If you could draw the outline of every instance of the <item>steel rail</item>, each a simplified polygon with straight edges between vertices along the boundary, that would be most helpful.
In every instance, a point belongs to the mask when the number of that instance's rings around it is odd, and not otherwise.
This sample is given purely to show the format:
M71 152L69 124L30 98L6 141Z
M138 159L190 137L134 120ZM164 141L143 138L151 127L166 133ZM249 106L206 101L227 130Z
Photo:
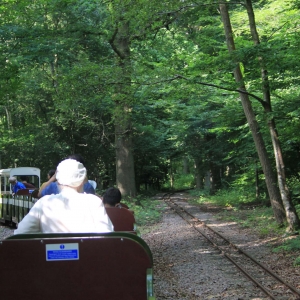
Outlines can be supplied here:
M193 224L185 218L179 213L174 209L177 214L182 218L189 224L198 232L208 240L214 247L220 251L220 253L233 263L238 269L242 272L253 282L267 295L272 299L275 300L277 300L273 294L272 294L264 287L254 278L243 268L238 264L226 253L213 241L204 233L200 230ZM172 208L172 207L170 204L169 206ZM183 210L185 209L180 208Z
M300 291L285 281L276 274L269 269L269 268L262 264L249 254L246 252L241 248L234 244L220 233L212 228L212 227L208 225L203 221L188 212L187 210L175 203L171 200L168 201L170 201L174 204L178 206L182 210L193 218L198 220L203 225L219 236L223 239L229 244L235 248L240 252L242 253L263 269L280 282L286 286L296 294L300 297Z
M265 266L252 257L252 256L236 245L234 244L220 233L216 231L204 222L173 201L171 200L169 194L164 194L163 199L170 207L174 209L176 213L188 223L198 232L202 235L216 248L241 271L252 281L266 294L272 299L276 300L275 296L271 293L262 285L246 271L246 270L233 260L231 256L222 249L204 233L188 220L185 218L174 208L167 202L170 202L176 206L183 211L192 218L198 221L207 228L227 242L230 245L243 254L260 267L268 273L275 279L283 284L287 287L297 295L300 296L300 291L299 291L270 270ZM165 200L165 196L169 196L169 200Z

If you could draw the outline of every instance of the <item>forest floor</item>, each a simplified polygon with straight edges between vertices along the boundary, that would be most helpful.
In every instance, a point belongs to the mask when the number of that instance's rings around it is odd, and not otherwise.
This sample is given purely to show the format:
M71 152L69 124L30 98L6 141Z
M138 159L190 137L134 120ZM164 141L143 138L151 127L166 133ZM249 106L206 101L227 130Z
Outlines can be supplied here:
M147 232L143 231L142 237L147 243L152 251L154 260L154 288L156 300L169 299L177 300L186 299L226 299L230 300L263 299L270 299L263 293L241 273L223 256L217 251L186 222L161 201L161 204L164 208L162 220L158 223L148 227ZM218 231L239 247L248 253L290 284L300 290L300 267L293 267L294 260L300 253L275 253L271 250L277 245L281 244L285 238L276 236L260 237L250 228L242 228L233 222L222 221L215 215L220 209L216 207L205 206L196 208L196 216L201 220ZM277 299L300 299L288 291L284 296ZM179 203L187 209L191 207L185 200ZM195 207L193 206L193 213L195 213ZM278 286L279 291L282 286Z

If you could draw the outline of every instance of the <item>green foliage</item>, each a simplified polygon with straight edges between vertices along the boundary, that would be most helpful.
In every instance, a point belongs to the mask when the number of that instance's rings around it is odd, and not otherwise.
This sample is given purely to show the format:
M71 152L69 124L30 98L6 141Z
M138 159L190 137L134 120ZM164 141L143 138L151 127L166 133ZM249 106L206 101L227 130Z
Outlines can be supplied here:
M194 187L194 175L192 174L176 174L174 178L174 189L177 190L184 189L188 189Z
M254 95L261 96L261 69L259 57L263 59L269 75L273 112L266 115L257 99L251 98L270 157L274 157L266 124L266 120L274 116L284 152L285 164L295 203L298 204L299 184L298 180L300 139L298 133L300 128L299 113L300 86L299 35L299 1L257 1L253 4L261 41L260 45L252 45L246 11L242 5L231 3L230 10L237 49L233 55L229 54L226 48L222 24L215 4L209 5L197 4L193 1L113 1L41 1L37 3L23 0L15 2L8 2L0 7L0 64L2 71L0 77L0 151L2 167L11 167L18 158L18 165L40 166L44 175L48 170L54 168L60 159L71 153L80 153L86 158L89 174L106 182L115 180L115 133L114 122L123 116L115 112L116 106L126 98L131 125L128 129L134 136L135 178L140 189L170 187L171 176L174 189L190 188L195 186L194 174L184 175L177 162L186 156L201 169L202 177L214 167L222 172L222 181L218 189L223 189L211 200L232 207L255 201L255 169L261 172L251 134L237 93L233 91L236 87L232 73L237 60L242 67L246 88ZM130 39L130 52L128 68L121 68L122 64L111 44L112 39L124 22L128 22ZM263 177L260 174L260 187L264 196ZM202 191L201 200L206 201L206 191ZM129 72L131 78L124 77L124 70Z
M192 202L197 204L217 207L221 210L217 215L220 219L238 223L239 225L252 230L263 237L268 236L284 234L284 228L279 228L275 220L272 208L263 206L254 199L250 197L246 198L247 192L241 196L241 193L232 189L225 192L221 191L215 195L210 195L207 192L194 190L189 193L194 196Z
M194 187L194 175L192 174L175 174L174 176L174 180L173 187L171 187L170 181L167 182L163 185L164 189L170 190L171 189L177 190L188 189Z
M296 266L300 266L300 257L297 257L294 261L293 265Z
M226 207L233 207L237 208L244 204L247 204L256 203L257 201L254 196L255 196L253 192L254 191L244 189L241 187L237 189L235 188L220 190L214 195L203 194L199 196L199 200L196 202L201 203L205 203L207 202Z
M297 238L289 239L282 245L279 246L273 249L274 252L278 252L285 251L287 252L292 251L296 251L300 250L300 239L298 236Z
M299 252L300 248L300 237L298 236L299 237L290 238L285 241L284 244L274 248L273 251L274 252L276 253L281 252ZM294 262L294 266L300 266L300 255L299 257L295 258Z
M130 209L134 211L136 221L138 228L140 231L142 233L147 231L147 225L154 224L160 220L162 213L165 204L159 201L148 198L143 197L143 199L139 199L137 200L133 199L132 198L130 202L126 201L124 201L129 207ZM136 204L138 201L139 205Z
M259 235L263 237L273 236L279 235L284 233L284 228L279 228L274 218L273 211L271 207L257 207L249 205L248 208L239 209L233 210L225 210L217 215L221 219L230 221L235 222L242 226L246 228L250 228Z
M192 200L199 203L204 203L207 196L208 198L209 194L209 190L201 189L193 189L189 191L189 194L194 197L192 198L197 200Z
M291 176L288 180L288 184L290 189L291 189L292 194L292 198L293 202L297 208L297 205L299 208L297 209L300 209L300 180L298 176Z

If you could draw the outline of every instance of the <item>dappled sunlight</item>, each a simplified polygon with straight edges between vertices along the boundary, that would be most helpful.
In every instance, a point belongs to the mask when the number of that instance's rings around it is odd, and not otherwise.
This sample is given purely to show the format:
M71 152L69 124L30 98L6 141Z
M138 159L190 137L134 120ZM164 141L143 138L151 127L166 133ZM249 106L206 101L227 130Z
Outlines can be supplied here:
M251 241L247 240L245 242L241 242L237 243L238 246L243 247L249 247L253 248L263 246L261 245L269 246L269 245L277 240L277 238L267 238L265 239L259 239Z
M215 227L219 228L224 227L233 226L237 224L236 222L227 222L225 223L221 223L217 224L213 223L215 224L209 224L210 227Z
M213 248L212 247L212 246L207 247L203 246L203 247L196 249L191 253L200 254L210 254L208 255L215 254L220 254L220 251Z

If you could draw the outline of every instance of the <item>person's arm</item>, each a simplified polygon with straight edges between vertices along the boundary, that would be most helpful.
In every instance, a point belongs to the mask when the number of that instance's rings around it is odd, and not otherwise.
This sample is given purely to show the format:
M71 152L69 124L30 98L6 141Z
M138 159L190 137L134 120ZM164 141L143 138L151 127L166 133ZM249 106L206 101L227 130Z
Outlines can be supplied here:
M18 227L14 232L15 236L17 234L37 233L41 232L40 223L40 204L42 204L38 201L31 209L29 212L22 220L18 225Z
M15 185L17 184L13 185L12 190L12 196L14 196L17 191L17 185Z
M41 198L42 196L42 191L51 184L51 183L56 181L56 172L51 178L40 187L38 195L38 198Z

